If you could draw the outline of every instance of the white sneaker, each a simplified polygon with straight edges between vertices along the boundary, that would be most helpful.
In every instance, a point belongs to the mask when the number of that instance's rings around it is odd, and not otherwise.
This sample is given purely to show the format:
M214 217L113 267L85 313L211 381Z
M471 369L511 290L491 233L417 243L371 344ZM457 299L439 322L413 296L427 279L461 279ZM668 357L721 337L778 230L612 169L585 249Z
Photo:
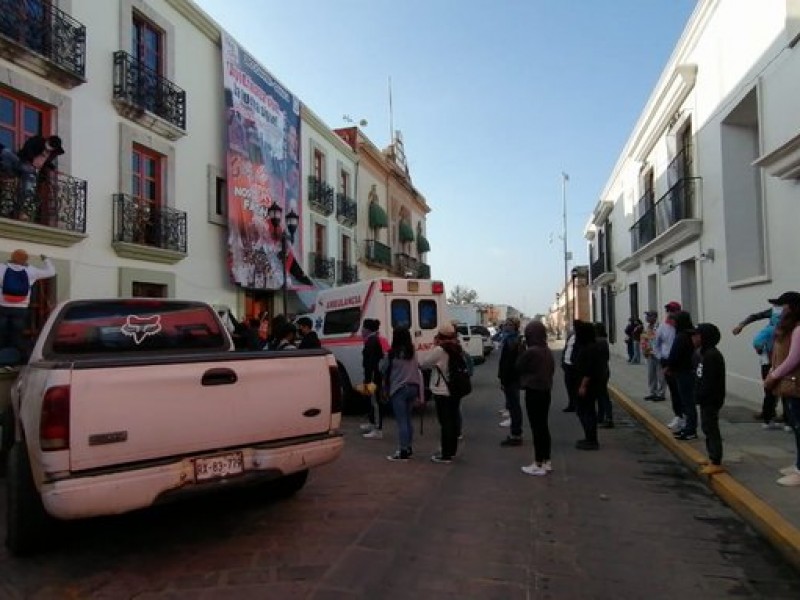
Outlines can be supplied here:
M521 467L522 472L529 475L536 476L543 476L547 474L547 470L542 466L533 463L533 464L526 466Z
M797 469L795 465L790 465L790 466L780 469L779 472L783 475L788 475L797 472Z
M362 435L363 438L368 439L383 439L383 434L382 430L377 429L373 429L373 430L366 433Z
M795 472L786 475L777 480L777 484L785 486L800 486L800 472L795 468Z
M668 428L674 431L677 431L683 428L684 424L684 419L680 418L682 417L675 416L667 425Z
M784 425L783 429L784 429L785 432L793 432L793 428L789 425Z
M359 427L362 432L368 432L372 431L375 427L373 424L369 423L361 423Z
M772 421L771 422L762 424L762 429L767 430L778 430L782 429L782 425L776 422Z
M509 418L507 418L499 423L499 426L502 427L510 427L511 423L511 419Z
M549 460L542 462L541 466L544 470L548 472L552 472L553 471L552 462Z
M499 410L498 413L501 417L505 418L509 417L509 411L506 409L501 409L503 410Z

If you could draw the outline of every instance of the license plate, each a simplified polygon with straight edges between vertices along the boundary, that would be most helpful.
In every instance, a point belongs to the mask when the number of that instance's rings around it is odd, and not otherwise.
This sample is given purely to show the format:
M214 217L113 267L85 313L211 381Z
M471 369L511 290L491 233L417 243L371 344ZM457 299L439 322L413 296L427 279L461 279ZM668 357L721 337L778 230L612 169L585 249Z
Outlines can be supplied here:
M202 481L227 477L243 473L244 469L243 462L243 454L240 452L234 452L208 457L194 459L195 477L195 481Z

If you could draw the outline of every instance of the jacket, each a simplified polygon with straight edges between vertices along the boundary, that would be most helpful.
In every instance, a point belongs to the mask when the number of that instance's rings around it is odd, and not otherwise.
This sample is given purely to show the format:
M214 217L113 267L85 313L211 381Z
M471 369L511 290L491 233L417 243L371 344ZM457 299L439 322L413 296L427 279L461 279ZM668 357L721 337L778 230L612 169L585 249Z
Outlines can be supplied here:
M704 323L698 326L696 331L700 334L701 345L695 355L695 396L697 404L701 406L717 408L722 407L726 394L726 370L724 358L717 346L721 337L718 328L712 324Z
M552 390L555 362L552 352L547 345L547 337L546 330L543 324L537 321L532 321L525 327L525 338L527 347L518 357L516 363L516 369L519 374L521 388L533 390Z
M431 391L434 395L450 397L449 389L444 378L449 371L449 356L444 347L449 345L449 350L462 352L461 346L457 340L452 341L448 340L442 342L431 351L420 363L421 369L431 369L430 386Z
M298 347L300 349L318 349L322 347L318 336L316 332L312 330L308 333L302 337Z
M373 333L365 338L362 353L362 364L364 372L364 383L373 383L380 384L381 378L379 368L380 363L384 355L377 333Z
M672 371L676 373L683 372L691 372L693 367L693 356L695 349L691 337L692 324L690 316L688 312L682 311L675 315L675 338L671 346L670 352L666 358L666 366Z
M519 374L516 367L516 362L522 348L522 340L518 333L515 332L507 335L502 345L498 368L498 375L501 385L512 385L519 382Z

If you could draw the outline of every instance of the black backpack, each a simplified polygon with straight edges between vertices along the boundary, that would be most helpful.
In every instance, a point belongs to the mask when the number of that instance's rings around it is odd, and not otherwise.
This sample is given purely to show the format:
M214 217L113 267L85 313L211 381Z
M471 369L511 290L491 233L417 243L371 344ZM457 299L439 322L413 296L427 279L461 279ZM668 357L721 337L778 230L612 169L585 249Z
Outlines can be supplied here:
M447 352L449 357L448 376L445 378L440 369L437 367L445 382L451 397L458 398L462 398L470 394L472 390L470 372L462 349L455 351Z

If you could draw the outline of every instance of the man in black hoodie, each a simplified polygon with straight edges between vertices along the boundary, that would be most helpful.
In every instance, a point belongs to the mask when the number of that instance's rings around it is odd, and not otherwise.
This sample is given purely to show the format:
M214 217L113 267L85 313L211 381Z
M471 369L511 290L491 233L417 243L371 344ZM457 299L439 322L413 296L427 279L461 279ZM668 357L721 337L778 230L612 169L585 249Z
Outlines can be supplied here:
M697 351L694 358L695 368L695 397L700 409L701 428L706 438L706 445L710 463L701 469L701 474L710 475L725 472L721 464L723 451L719 423L719 413L724 403L726 392L726 370L724 358L717 346L721 338L719 329L711 323L701 323L691 330L693 344Z

